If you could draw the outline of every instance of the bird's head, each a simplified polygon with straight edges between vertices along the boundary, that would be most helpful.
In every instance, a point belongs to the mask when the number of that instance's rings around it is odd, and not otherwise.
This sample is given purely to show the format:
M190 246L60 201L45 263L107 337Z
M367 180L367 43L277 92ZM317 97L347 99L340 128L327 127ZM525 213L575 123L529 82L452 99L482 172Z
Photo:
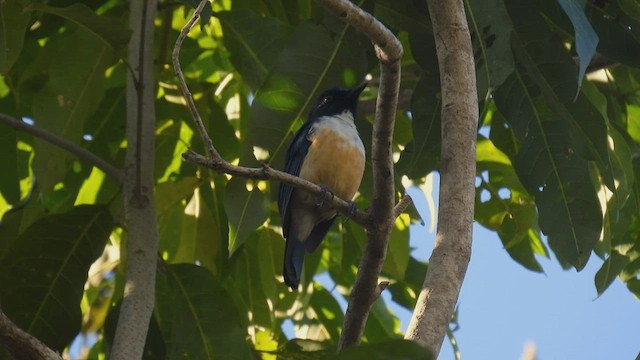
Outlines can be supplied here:
M333 88L325 91L320 95L311 110L309 115L309 119L340 114L346 111L350 111L355 118L356 109L359 96L367 85L366 83L365 83L354 89Z

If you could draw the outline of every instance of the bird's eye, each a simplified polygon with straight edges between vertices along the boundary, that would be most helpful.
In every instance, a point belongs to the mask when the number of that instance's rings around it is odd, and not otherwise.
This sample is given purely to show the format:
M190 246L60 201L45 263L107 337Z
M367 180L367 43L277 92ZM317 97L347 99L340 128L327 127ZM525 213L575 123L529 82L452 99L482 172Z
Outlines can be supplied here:
M321 101L321 105L324 105L332 101L333 100L332 96L325 96Z

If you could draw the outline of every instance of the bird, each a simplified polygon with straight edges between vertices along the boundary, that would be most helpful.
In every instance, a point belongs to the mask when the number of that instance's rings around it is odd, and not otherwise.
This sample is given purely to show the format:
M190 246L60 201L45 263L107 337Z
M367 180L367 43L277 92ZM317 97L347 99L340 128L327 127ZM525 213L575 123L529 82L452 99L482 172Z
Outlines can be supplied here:
M309 112L308 119L295 135L286 153L284 171L317 184L323 188L323 197L295 188L283 182L279 186L278 207L282 222L282 230L285 243L283 274L285 284L295 291L299 286L305 252L314 252L331 228L338 214L337 210L324 201L328 195L334 196L351 201L358 190L363 177L366 157L364 146L354 122L358 100L360 95L367 85L365 83L353 89L333 88L322 92Z

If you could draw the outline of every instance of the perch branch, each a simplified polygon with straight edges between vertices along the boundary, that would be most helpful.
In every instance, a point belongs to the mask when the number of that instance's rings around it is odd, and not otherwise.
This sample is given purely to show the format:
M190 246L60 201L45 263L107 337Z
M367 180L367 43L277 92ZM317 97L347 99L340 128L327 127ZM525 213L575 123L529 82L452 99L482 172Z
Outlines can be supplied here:
M59 354L52 350L39 340L21 329L15 324L0 310L0 344L13 355L16 359L35 360L62 360Z
M367 239L343 324L343 328L338 345L339 350L359 344L363 334L370 309L377 296L378 279L386 254L390 235L395 218L394 204L395 194L393 161L391 148L401 75L400 61L403 54L403 48L398 39L381 23L371 15L349 1L343 0L317 0L317 2L346 23L366 35L374 44L375 51L380 63L380 82L372 138L372 158L374 195L372 201L369 226L367 228Z
M260 168L252 168L233 165L222 158L215 148L211 139L208 135L185 80L179 61L179 56L182 43L197 20L207 0L202 0L192 16L184 27L179 35L173 50L172 57L174 69L177 75L180 88L185 98L208 154L208 158L191 151L186 152L183 156L183 160L193 162L203 167L210 168L218 172L247 178L285 182L297 188L319 195L323 194L322 188L316 184L300 178L271 168L265 165ZM366 227L370 222L370 213L360 210L356 210L354 215L351 203L334 196L330 201L333 207L345 215L349 215L352 220ZM391 130L394 124L391 123Z
M89 151L65 139L43 129L28 124L5 114L0 114L0 121L11 127L17 131L22 131L37 137L67 151L87 163L96 167L115 180L121 184L123 179L123 174L121 170Z
M372 40L381 68L380 83L373 129L372 154L374 194L370 210L366 212L357 211L351 218L367 228L367 240L347 311L339 346L339 350L360 343L371 306L382 290L378 285L378 279L386 253L390 234L396 216L406 208L410 202L410 198L406 197L394 208L395 194L392 151L391 145L400 83L400 62L403 52L400 42L389 30L372 16L348 1L328 0L318 0L319 3L348 24L367 35ZM173 52L173 62L180 86L209 155L208 158L191 151L182 155L184 159L219 172L241 177L285 182L295 187L319 195L323 190L317 185L300 178L273 169L265 165L261 168L249 168L232 165L220 157L205 129L186 84L178 59L181 44L200 15L205 0L203 0L180 33ZM334 197L331 204L342 213L351 213L351 206L348 202Z

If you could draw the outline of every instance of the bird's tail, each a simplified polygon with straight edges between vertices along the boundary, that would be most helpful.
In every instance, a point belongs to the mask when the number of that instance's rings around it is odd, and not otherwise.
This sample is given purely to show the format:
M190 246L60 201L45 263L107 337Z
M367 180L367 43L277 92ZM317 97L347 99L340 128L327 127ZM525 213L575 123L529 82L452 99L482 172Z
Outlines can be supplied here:
M305 244L302 242L291 236L286 241L285 248L283 273L285 284L294 290L297 290L300 281L305 251Z

